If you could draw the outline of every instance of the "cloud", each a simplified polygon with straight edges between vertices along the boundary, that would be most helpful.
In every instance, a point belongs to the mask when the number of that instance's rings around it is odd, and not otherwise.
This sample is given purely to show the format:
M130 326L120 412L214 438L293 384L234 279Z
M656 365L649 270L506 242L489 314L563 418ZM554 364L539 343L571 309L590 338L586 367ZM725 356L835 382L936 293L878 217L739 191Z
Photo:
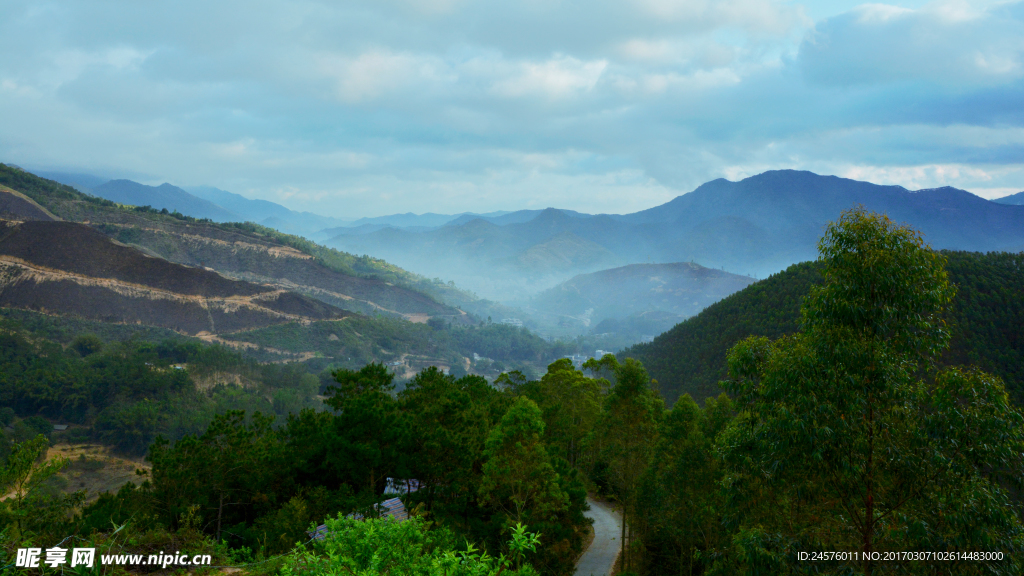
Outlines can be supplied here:
M526 62L519 64L517 72L513 76L501 79L494 84L493 90L496 95L513 98L536 95L553 99L570 97L579 93L593 90L608 64L605 60L586 62L562 55L557 55L551 59L540 63Z
M938 3L916 10L881 4L867 4L818 24L801 45L799 57L805 77L816 83L843 86L880 83L905 83L909 81L923 81L947 87L967 87L998 84L1024 77L1024 21L1018 11L1004 5L981 10L965 3Z
M977 190L1023 189L1024 2L964 2L873 4L821 2L805 7L781 0L352 0L341 4L316 0L227 0L223 2L98 0L90 2L8 0L0 31L0 162L118 174L145 174L156 183L205 184L278 201L298 209L358 215L410 210L459 212L556 205L583 210L621 212L649 207L716 177L739 177L774 168L799 168L917 186L944 182ZM811 22L805 14L829 9L827 16Z

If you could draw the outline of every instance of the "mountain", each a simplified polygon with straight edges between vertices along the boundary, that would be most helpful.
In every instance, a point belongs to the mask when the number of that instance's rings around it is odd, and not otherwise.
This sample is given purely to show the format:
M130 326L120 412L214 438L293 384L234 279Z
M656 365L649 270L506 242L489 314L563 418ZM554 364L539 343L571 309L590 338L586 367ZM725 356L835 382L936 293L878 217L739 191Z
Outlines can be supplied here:
M404 268L418 269L421 273L451 278L459 285L491 299L512 300L528 298L538 291L555 285L574 275L626 264L628 260L615 251L621 247L614 240L620 238L622 244L635 243L635 238L629 238L629 226L603 216L586 218L549 207L526 221L500 225L483 218L473 218L463 224L446 226L423 232L390 228L362 235L338 235L326 244L350 252L374 255L394 262Z
M0 219L53 221L59 219L32 199L8 187L0 185Z
M912 191L899 186L884 186L831 176L821 176L805 171L782 170L768 172L736 182L721 179L710 182L661 206L617 218L624 222L652 225L670 222L677 230L692 230L707 222L731 218L751 229L760 231L771 247L771 254L800 253L813 246L826 223L836 218L841 211L860 204L869 210L887 214L896 221L905 222L920 230L929 244L936 248L953 248L969 250L998 250L1019 244L1024 237L1024 209L1010 208L981 198L966 191L949 187Z
M312 231L345 224L347 220L305 212L294 211L273 202L257 199L250 199L238 194L207 186L198 186L194 187L185 187L187 191L197 197L215 204L237 215L237 220L251 221L286 232L312 238Z
M90 174L78 173L71 173L55 171L33 171L34 175L73 187L81 191L89 192L94 188L107 182L111 179Z
M993 200L993 202L1010 205L1024 205L1024 192L1020 192L1015 194L1014 194Z
M93 195L118 203L137 206L150 206L154 208L180 212L182 214L196 218L206 218L216 222L239 221L241 217L213 203L194 196L182 189L167 183L154 187L123 179L121 180L112 180L91 189Z
M520 210L512 212L496 212L484 214L476 214L468 213L460 215L447 223L447 225L458 226L478 218L494 224L500 225L524 223L534 219L545 210ZM590 214L585 214L570 210L559 209L558 211L564 214L575 217L586 218L590 217ZM549 207L547 210L556 210Z
M654 311L667 313L655 316L671 321L668 327L699 312L709 305L755 282L753 278L711 269L692 263L672 263L668 264L634 264L577 276L537 295L530 302L525 311L565 326L568 321L579 320L584 326L603 325L602 332L615 332L613 325L604 321L611 319L622 321L631 316L652 320L655 315L645 314Z
M315 233L314 239L321 240L327 240L340 235L354 235L370 233L387 228L398 228L416 232L429 231L451 223L461 223L478 218L494 222L511 213L503 210L484 214L466 213L451 215L431 213L417 214L409 213L360 218L342 226L322 229Z
M191 267L210 268L225 277L268 285L276 289L299 293L352 312L394 315L423 322L436 315L457 322L465 316L463 312L443 304L421 291L407 286L417 283L430 287L432 283L385 262L369 258L360 258L316 245L306 240L252 224L218 224L183 216L117 205L110 201L86 195L73 189L0 164L0 184L17 191L61 219L74 222L88 222L92 228L119 242L170 262Z
M620 358L631 357L640 360L660 385L661 392L670 403L686 392L698 401L722 393L717 383L726 377L726 353L734 345L747 336L764 336L774 339L797 331L801 301L813 285L821 281L820 266L814 262L803 262L751 285L711 306L648 343L636 345L619 353ZM1024 286L1024 255L1011 253L980 253L944 251L947 261L946 271L958 291L946 319L952 329L950 348L940 361L945 365L971 364L1002 377L1017 403L1024 403Z
M351 314L314 299L276 288L225 278L210 270L184 266L149 256L136 249L122 245L84 224L52 221L0 222L0 306L123 324L141 324L166 328L190 335L227 333L264 327L287 322L339 319Z
M762 277L816 256L816 244L826 224L838 218L841 212L859 205L915 227L934 248L979 251L1024 249L1024 207L988 201L963 190L948 187L916 191L801 171L781 170L768 172L736 182L720 179L709 182L663 205L632 214L590 216L563 210L522 211L488 219L461 217L436 230L421 231L384 229L358 235L338 235L326 243L343 250L381 257L421 274L443 275L487 298L505 301L522 300L579 274L594 272L602 268L642 262L692 262L737 273ZM592 244L590 252L596 254L598 247L607 251L601 259L581 260L559 250L577 250L572 242L559 248L543 246L559 234L568 234ZM536 260L526 254L537 245L546 257ZM561 260L562 266L548 265Z

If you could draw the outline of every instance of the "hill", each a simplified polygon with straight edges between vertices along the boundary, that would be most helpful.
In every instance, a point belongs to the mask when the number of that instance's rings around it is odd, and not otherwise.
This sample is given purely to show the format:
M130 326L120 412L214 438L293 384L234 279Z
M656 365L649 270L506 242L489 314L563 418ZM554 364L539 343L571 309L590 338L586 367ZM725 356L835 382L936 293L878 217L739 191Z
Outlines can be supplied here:
M253 224L222 224L143 208L122 206L108 200L86 195L72 188L8 166L0 165L0 184L18 192L63 220L88 223L91 227L124 244L169 261L191 267L210 268L226 277L269 285L277 289L300 293L337 307L355 312L392 314L419 321L435 316L458 319L464 316L461 311L441 303L423 291L429 288L441 293L452 288L414 275L378 259L357 257L320 246L306 240Z
M501 309L440 281L421 278L375 258L357 257L251 223L221 224L148 208L117 204L0 164L0 180L9 192L0 192L0 199L16 199L37 212L2 222L0 309L6 312L43 312L63 326L92 322L89 331L107 333L115 326L134 326L138 332L162 329L223 344L257 360L302 360L314 373L331 365L357 368L370 361L401 362L410 370L430 364L494 376L506 366L534 374L558 356L578 351L576 347L547 342L528 331L485 323L428 295L427 290L477 307L484 316L499 315ZM481 365L471 365L474 352L485 358ZM20 321L40 323L37 317L19 316Z
M316 230L344 224L344 220L303 211L294 211L274 202L258 199L250 199L238 194L207 186L185 187L192 195L211 202L237 215L235 219L254 222L291 234L296 234L312 239Z
M670 403L686 392L699 401L721 393L717 383L726 377L725 357L728 349L741 339L752 335L776 338L798 330L800 304L812 284L821 281L818 264L804 262L749 286L713 305L646 344L638 344L620 353L620 357L631 357L641 361L660 385L661 392ZM947 365L972 364L1002 377L1017 403L1024 403L1024 332L1020 328L1024 323L1024 255L1009 253L979 253L944 251L948 261L946 269L957 288L957 295L948 315L953 337L950 348L941 361Z
M283 290L225 278L212 271L184 266L146 255L136 249L118 244L86 225L67 222L30 221L19 223L0 220L0 306L38 311L122 324L141 324L166 328L190 335L227 333L263 327L285 322L339 319L351 314L314 299Z
M462 224L453 224L422 232L389 228L361 235L338 235L326 244L354 253L372 254L425 274L440 275L453 279L457 284L492 299L514 300L528 298L539 290L553 286L575 275L625 264L625 260L617 253L614 238L621 238L621 244L636 243L637 238L629 239L629 226L604 217L585 218L555 209L545 209L526 221L497 224L485 218L473 218ZM500 222L519 213L511 213L492 219Z
M1002 204L1013 205L1024 205L1024 192L1021 192L1014 194L993 200L994 202Z
M755 279L718 270L709 269L694 263L673 263L669 264L634 264L577 276L539 294L530 301L526 311L554 323L580 322L585 327L599 325L609 319L621 321L631 316L644 317L657 310L668 314L657 316L674 320L666 329L685 318L696 314L709 305L753 283ZM612 324L605 323L605 328L611 329Z
M195 218L204 218L219 222L244 220L240 216L206 200L196 197L182 189L167 183L154 187L122 179L109 181L91 189L91 193L97 196L117 203L138 206L150 206L157 209L165 209L169 211L176 211Z
M660 206L632 214L591 216L562 210L520 211L489 219L461 217L436 230L410 231L380 230L358 235L339 235L327 243L340 249L382 257L415 272L443 275L489 299L507 300L527 298L574 276L608 267L641 262L696 262L704 266L762 277L816 256L816 244L825 225L843 211L859 204L920 230L930 245L938 249L981 251L1018 250L1024 245L1024 207L989 201L962 190L947 187L916 191L800 171L779 169L734 182L721 179L709 182ZM599 260L574 260L569 252L576 246L544 247L545 263L563 259L563 265L534 267L527 253L536 246L543 246L559 234L570 234L611 254Z
M16 191L4 186L0 186L0 218L20 220L37 220L50 221L59 220L55 216L30 198Z

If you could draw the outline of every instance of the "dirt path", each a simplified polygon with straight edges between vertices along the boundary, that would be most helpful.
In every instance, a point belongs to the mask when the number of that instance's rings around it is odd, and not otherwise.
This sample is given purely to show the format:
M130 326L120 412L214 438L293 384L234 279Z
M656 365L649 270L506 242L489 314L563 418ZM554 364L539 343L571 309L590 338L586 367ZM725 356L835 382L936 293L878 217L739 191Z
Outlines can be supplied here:
M596 501L588 496L587 501L591 508L585 515L594 520L594 539L590 546L583 554L577 564L575 576L610 576L620 551L621 517L618 511L613 510L610 504Z

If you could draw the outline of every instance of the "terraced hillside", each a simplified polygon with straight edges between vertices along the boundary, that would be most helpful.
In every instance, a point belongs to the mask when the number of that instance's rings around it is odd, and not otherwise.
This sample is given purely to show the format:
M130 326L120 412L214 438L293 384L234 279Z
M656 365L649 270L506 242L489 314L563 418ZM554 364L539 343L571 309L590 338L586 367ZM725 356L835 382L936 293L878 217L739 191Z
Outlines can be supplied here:
M312 298L270 286L226 278L211 270L185 266L147 255L134 248L117 243L99 232L83 224L53 221L0 221L0 306L30 310L124 324L141 324L166 328L189 335L226 333L263 327L286 322L340 319L351 314Z
M72 188L5 165L0 165L0 184L10 191L0 199L12 205L18 200L28 199L43 211L32 213L21 203L16 219L44 220L47 212L54 218L86 224L123 244L137 248L145 253L187 266L213 269L225 277L265 284L274 288L299 293L352 312L396 315L415 322L424 322L432 316L458 322L466 316L462 312L408 285L426 281L380 260L358 257L318 246L302 239L253 224L220 224L156 210L125 206L83 194Z

